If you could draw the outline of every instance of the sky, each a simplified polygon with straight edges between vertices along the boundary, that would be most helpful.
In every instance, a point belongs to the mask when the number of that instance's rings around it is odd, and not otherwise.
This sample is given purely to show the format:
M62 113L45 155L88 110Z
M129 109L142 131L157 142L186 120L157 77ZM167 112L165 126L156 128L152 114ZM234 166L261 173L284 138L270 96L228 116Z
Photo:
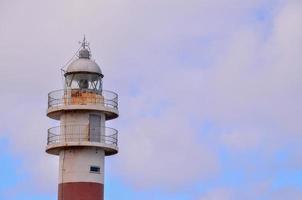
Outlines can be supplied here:
M47 99L48 92L62 88L61 69L77 50L84 34L90 43L93 57L100 66L104 75L104 88L118 93L120 117L116 120L110 121L108 126L119 129L119 154L106 158L105 198L112 200L243 200L298 200L302 198L302 92L302 0L124 0L29 0L25 1L9 0L0 0L0 73L1 77L0 134L0 200L55 200L57 194L58 158L45 153L47 129L59 123L46 117Z

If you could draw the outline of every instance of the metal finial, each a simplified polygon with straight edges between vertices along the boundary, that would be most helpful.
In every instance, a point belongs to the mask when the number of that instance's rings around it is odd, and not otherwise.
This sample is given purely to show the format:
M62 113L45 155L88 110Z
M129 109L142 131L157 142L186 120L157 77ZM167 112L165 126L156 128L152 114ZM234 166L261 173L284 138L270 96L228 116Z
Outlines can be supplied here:
M89 50L89 42L87 42L85 34L84 37L82 41L79 41L79 44L81 44L81 46L83 49L87 49L88 48Z
M85 49L87 48L85 47L89 47L89 44L86 39L86 38L85 34L83 40L81 43L82 48Z
M86 40L85 34L82 42L80 42L81 44L82 49L79 51L79 58L83 58L90 59L91 53L90 55L90 51L89 44Z

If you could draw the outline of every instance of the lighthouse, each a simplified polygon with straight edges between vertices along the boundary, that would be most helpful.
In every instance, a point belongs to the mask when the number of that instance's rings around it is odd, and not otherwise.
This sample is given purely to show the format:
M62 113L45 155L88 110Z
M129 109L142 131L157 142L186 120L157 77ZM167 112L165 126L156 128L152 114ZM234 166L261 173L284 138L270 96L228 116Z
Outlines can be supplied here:
M103 89L103 80L104 76L99 66L91 57L91 52L85 37L76 56L64 71L64 89L52 91L48 95L48 102L47 117L58 121L58 126L48 129L48 133L46 151L49 154L59 156L58 200L104 200L104 175L105 157L113 155L118 153L118 131L113 128L106 127L106 121L114 119L119 116L118 107L118 95L114 92Z

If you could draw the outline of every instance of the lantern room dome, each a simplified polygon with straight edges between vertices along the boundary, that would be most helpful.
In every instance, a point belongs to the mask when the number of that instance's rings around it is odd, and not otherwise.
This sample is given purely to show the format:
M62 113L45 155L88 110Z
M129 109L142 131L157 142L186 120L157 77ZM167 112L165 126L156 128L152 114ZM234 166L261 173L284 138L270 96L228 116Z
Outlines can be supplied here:
M65 73L65 77L68 75L73 74L77 74L81 73L85 74L89 73L90 74L96 74L102 77L103 79L103 75L101 70L99 66L95 61L91 60L91 53L89 47L89 43L87 43L85 36L81 45L82 47L78 52L78 59L75 60L68 65Z
M103 76L102 72L98 64L94 61L90 59L84 58L78 58L70 64L67 68L66 73L65 71L65 76L69 74L76 73L92 73L97 74L101 76Z

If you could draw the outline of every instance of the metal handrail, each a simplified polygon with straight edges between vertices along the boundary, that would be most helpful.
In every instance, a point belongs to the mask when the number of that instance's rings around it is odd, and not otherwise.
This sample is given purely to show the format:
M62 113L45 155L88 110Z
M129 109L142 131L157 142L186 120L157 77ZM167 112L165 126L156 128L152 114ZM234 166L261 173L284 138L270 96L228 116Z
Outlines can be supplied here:
M100 104L106 107L117 109L118 109L118 96L116 93L107 90L97 91L85 89L60 89L62 90L57 90L53 91L48 94L48 108L69 105L85 105L96 104L94 105Z
M70 125L65 125L49 128L48 131L47 145L58 144L62 143L75 142L93 142L110 145L117 146L118 142L118 131L115 129L107 127L91 127L88 125L81 125L74 124Z

